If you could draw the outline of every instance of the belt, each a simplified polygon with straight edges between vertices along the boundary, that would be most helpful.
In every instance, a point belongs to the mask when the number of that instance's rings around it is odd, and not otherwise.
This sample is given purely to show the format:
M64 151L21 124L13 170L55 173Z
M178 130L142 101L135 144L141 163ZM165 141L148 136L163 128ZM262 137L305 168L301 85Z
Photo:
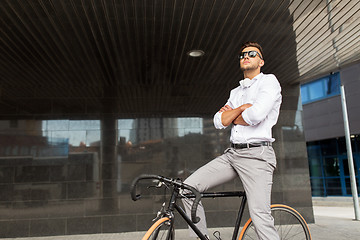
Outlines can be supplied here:
M264 146L272 146L272 143L267 141L262 141L260 142L244 143L237 144L231 143L231 148L239 149L248 148Z

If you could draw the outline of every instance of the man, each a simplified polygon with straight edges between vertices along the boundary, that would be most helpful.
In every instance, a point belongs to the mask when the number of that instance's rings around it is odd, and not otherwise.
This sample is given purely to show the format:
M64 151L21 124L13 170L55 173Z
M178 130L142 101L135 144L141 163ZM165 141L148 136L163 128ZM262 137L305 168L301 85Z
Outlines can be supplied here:
M226 182L238 176L241 180L247 195L250 214L255 227L258 238L262 240L275 240L280 239L275 229L270 207L273 172L276 166L276 159L272 144L274 140L271 129L276 124L282 99L280 84L274 75L261 73L260 69L264 64L263 52L261 46L254 42L247 42L241 47L239 57L240 67L244 74L244 80L240 80L240 85L231 91L227 102L214 116L214 124L217 129L223 129L232 124L230 141L231 145L224 153L199 169L186 179L185 183L195 188L201 192ZM201 219L197 225L202 232L208 236L204 211L200 203L197 214ZM192 201L184 199L183 203L189 215Z

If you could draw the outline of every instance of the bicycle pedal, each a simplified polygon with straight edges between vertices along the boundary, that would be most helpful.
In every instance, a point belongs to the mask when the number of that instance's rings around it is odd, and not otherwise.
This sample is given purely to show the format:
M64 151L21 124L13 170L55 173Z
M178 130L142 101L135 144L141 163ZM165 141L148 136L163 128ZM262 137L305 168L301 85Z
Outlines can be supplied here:
M218 240L222 240L220 236L220 232L219 231L215 231L213 234L214 237Z

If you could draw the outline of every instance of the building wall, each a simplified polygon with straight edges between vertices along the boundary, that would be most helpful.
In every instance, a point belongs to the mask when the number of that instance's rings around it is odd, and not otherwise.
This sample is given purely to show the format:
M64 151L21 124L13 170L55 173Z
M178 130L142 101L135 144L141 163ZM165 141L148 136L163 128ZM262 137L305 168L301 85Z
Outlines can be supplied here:
M342 111L341 100L340 96L335 96L330 98L307 104L303 106L305 137L307 142L344 136L344 125ZM344 86L345 90L350 130L351 134L360 134L360 95L359 91L360 87L360 63L358 63L340 70L340 75L341 81Z
M143 197L140 201L134 202L130 199L129 187L133 179L140 174L145 173L159 174L184 179L199 167L223 152L229 146L229 130L214 130L211 115L203 117L179 118L113 119L91 120L10 120L0 120L0 237L20 237L118 232L145 230L149 225L163 202L162 191L142 189ZM299 86L283 87L283 102L279 122L274 128L274 136L276 140L274 147L277 154L278 164L274 179L273 202L289 204L300 211L309 222L313 222L313 217L309 176L303 129L301 121L301 105L299 105ZM222 226L233 226L239 205L239 199L204 199L209 227ZM240 181L236 179L219 187L213 190L237 190L242 189ZM179 219L177 227L187 227Z
M307 143L310 173L312 188L312 194L315 196L351 196L351 188L349 178L348 160L345 139L343 115L341 101L341 96L339 95L333 97L303 105L305 137ZM360 175L359 168L360 164L359 151L360 117L360 95L358 91L360 88L360 63L359 63L340 69L340 77L342 85L344 85L351 138L355 174L357 179L358 188L359 186Z

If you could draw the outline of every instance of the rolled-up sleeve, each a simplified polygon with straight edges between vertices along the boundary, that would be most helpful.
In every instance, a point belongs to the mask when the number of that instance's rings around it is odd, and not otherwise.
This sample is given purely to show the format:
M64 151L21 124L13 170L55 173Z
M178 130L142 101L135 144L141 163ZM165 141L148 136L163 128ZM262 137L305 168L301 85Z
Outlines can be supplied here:
M251 126L256 125L264 120L268 115L272 109L276 101L281 101L281 89L280 85L278 81L274 75L269 75L269 77L262 82L260 87L259 92L254 103L252 107L246 109L242 114L243 120Z
M222 113L224 112L219 112L218 110L214 116L213 120L215 128L218 129L222 129L227 128L227 126L223 126L221 118L222 118ZM234 90L231 90L229 99L227 101L224 106L228 105L229 106L232 108L234 108L234 105L233 105L231 100L233 97L236 91L236 89L232 89Z
M221 113L219 112L217 112L214 116L213 120L215 128L218 129L223 129L227 127L223 125L221 119L222 115L222 111Z

